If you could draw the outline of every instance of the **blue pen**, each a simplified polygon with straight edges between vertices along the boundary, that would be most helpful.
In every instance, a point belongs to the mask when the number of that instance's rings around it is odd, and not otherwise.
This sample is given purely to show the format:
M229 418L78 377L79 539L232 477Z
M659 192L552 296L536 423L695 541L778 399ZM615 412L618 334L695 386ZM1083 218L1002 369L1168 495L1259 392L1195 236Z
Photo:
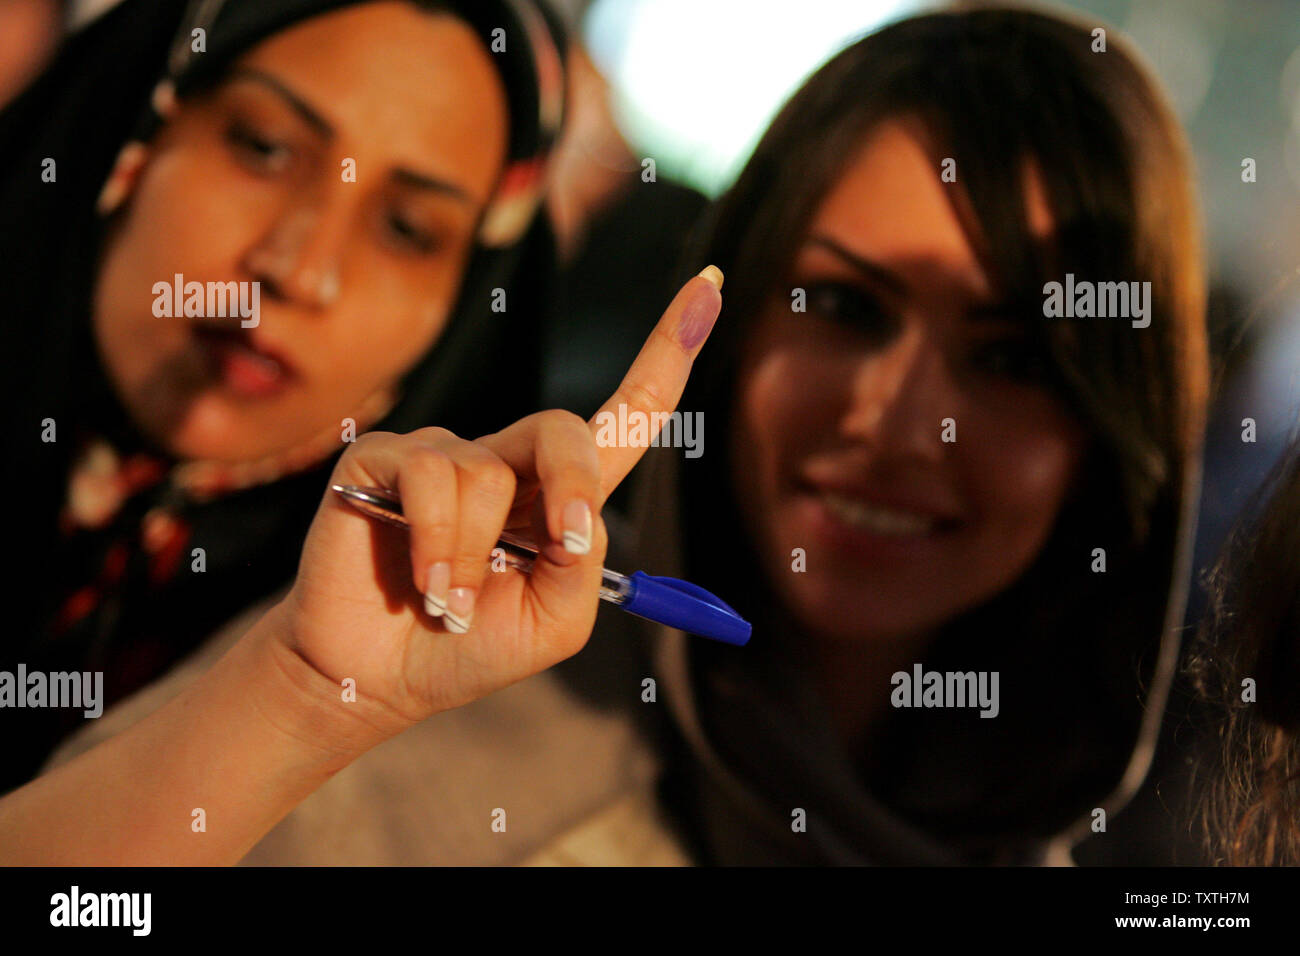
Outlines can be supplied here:
M744 646L751 636L751 625L740 617L734 610L708 591L690 583L669 577L654 577L639 571L627 576L602 568L603 583L600 592L600 598L640 617L697 635L737 646ZM362 513L398 527L409 528L396 495L384 489L353 486L331 485L331 489ZM524 573L530 573L538 554L537 547L516 535L503 531L498 542L506 564Z

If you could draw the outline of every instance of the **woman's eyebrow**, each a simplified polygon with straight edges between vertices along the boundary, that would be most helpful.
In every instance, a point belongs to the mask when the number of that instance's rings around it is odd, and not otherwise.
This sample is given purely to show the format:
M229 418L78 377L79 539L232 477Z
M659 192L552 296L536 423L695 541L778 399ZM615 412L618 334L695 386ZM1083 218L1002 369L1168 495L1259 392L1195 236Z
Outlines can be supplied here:
M325 138L333 138L334 128L321 114L281 81L272 75L257 69L248 67L243 67L232 70L231 79L246 80L258 83L276 93L295 112Z
M403 168L398 168L392 172L392 178L400 184L445 195L471 207L477 207L478 204L465 188L453 182L433 176Z
M906 292L907 286L903 279L889 269L868 260L850 251L834 239L821 234L808 238L806 245L825 249L866 277L901 295Z
M906 294L909 285L902 277L886 267L871 261L849 250L837 241L823 234L817 234L808 239L806 245L825 249L869 279L900 295ZM1005 299L998 300L982 302L967 309L964 314L968 319L992 324L1003 323L1015 323L1016 303Z
M296 113L326 139L332 139L336 131L331 123L299 95L275 76L255 68L243 67L232 70L231 80L245 80L254 82L274 92ZM478 204L465 188L451 181L413 170L399 168L392 173L392 178L399 184L442 194L472 207Z

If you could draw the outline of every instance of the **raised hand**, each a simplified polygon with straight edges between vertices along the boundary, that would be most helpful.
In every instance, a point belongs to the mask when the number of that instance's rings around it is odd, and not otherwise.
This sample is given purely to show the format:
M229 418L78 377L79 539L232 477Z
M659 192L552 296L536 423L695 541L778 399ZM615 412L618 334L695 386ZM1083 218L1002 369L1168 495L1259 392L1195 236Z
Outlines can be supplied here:
M356 680L356 691L410 722L471 701L555 664L582 649L594 625L607 539L600 507L645 453L645 447L599 447L594 426L565 411L535 413L496 434L469 441L434 427L406 434L372 433L362 437L340 458L329 483L390 488L399 492L410 533L366 519L328 490L310 528L295 585L279 609L283 636L296 653L332 681ZM671 412L680 400L693 362L720 312L722 274L711 266L685 284L664 313L604 411L639 413ZM502 529L524 529L543 549L531 575L490 570L490 556Z

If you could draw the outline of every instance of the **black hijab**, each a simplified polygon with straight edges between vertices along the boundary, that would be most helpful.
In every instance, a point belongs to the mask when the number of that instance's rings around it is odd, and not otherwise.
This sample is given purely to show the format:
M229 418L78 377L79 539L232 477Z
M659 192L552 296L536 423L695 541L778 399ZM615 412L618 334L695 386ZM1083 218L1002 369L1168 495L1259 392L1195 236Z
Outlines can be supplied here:
M5 486L11 490L9 551L17 560L6 575L11 625L0 646L2 671L104 671L104 707L153 679L242 609L287 584L337 450L313 467L208 500L193 500L165 480L128 499L105 528L66 536L58 530L71 468L85 434L103 438L120 452L164 456L137 433L106 379L92 344L90 301L106 219L96 212L97 199L125 144L148 140L164 121L166 100L216 78L232 59L278 30L358 0L204 0L186 5L170 0L127 0L67 41L48 69L0 114L0 266L10 306L0 321L6 430ZM506 50L492 53L508 93L510 124L507 163L444 333L402 380L396 404L373 427L396 432L436 423L471 437L498 428L536 407L539 320L549 293L553 254L550 232L536 211L545 157L558 131L563 92L562 45L555 21L531 0L459 0L418 5L447 12L469 23L487 44L503 36ZM0 773L0 793L29 779L58 741L83 719L81 709L9 709L0 710L9 757ZM159 508L183 517L187 530L173 576L159 580L157 559L143 544L145 522ZM509 314L491 312L491 289L508 288ZM191 35L202 27L207 49L192 56ZM190 549L203 548L206 570L194 573Z

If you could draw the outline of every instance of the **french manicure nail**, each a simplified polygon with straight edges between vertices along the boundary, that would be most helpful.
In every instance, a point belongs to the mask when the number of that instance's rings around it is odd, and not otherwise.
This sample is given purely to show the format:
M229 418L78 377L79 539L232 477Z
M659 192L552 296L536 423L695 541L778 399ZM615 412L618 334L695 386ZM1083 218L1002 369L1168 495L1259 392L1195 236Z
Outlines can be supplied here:
M450 584L451 569L449 562L438 562L431 567L428 574L424 603L426 611L430 616L437 617L443 616L447 609L448 591Z
M563 544L565 551L577 555L584 555L590 552L592 535L592 518L590 508L586 501L574 500L566 505L563 512Z
M721 270L714 265L707 265L698 275L698 277L704 278L721 291L724 280L724 276Z
M472 620L475 601L475 591L471 588L462 587L450 590L444 617L444 625L450 633L463 634L468 631Z

